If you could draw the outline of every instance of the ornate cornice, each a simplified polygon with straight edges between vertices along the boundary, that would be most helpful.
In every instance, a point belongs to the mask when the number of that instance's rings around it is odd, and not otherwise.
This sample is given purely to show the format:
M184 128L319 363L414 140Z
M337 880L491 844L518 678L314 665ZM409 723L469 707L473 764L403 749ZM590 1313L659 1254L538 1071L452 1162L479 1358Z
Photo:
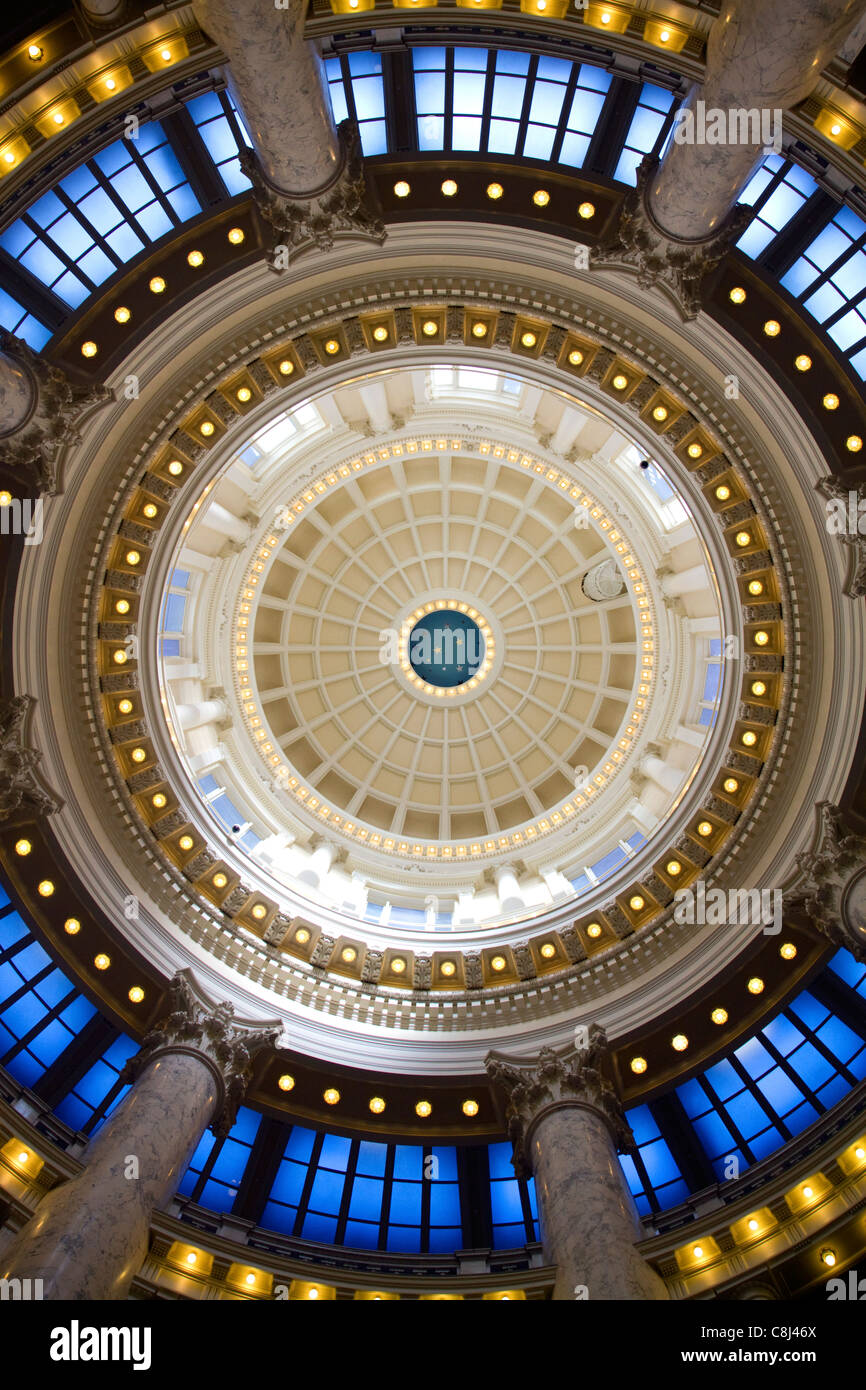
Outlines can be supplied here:
M856 832L839 807L825 802L816 807L819 820L817 844L814 850L799 854L796 859L803 878L791 899L791 905L800 907L815 930L828 939L834 946L846 948L860 961L866 964L866 837Z
M24 744L25 732L35 701L30 695L20 695L0 703L0 822L13 822L34 816L48 816L57 811L62 804L59 798L40 784L36 771L43 754Z
M514 1145L514 1166L519 1175L531 1173L531 1135L544 1117L555 1110L570 1107L590 1108L604 1120L618 1149L629 1152L635 1148L633 1135L625 1120L619 1097L610 1079L610 1053L604 1028L592 1023L589 1028L585 1046L560 1052L550 1047L541 1048L536 1059L516 1059L492 1050L485 1059L485 1067L492 1084L507 1096L505 1115L508 1134Z

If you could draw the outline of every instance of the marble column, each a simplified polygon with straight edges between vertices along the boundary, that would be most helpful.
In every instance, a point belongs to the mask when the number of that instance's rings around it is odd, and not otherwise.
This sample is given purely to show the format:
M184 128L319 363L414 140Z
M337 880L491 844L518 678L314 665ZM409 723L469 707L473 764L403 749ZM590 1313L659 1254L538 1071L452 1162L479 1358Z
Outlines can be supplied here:
M230 91L245 119L257 157L242 156L242 162L253 183L257 204L288 253L310 241L328 250L335 232L350 232L384 240L384 228L368 198L362 171L357 127L348 121L335 128L323 63L316 49L303 38L306 0L289 0L282 6L271 0L194 0L193 11L203 30L219 45L228 60L226 79Z
M587 1047L559 1053L543 1047L535 1059L509 1057L490 1052L485 1063L492 1083L507 1096L506 1120L515 1148L515 1169L535 1175L542 1239L546 1257L557 1269L553 1300L655 1301L669 1298L663 1281L634 1248L643 1231L617 1157L617 1149L634 1147L614 1088L608 1078L609 1054L603 1029L591 1025Z
M145 1039L141 1050L127 1066L127 1078L135 1084L89 1146L81 1174L50 1192L0 1260L0 1278L42 1279L45 1300L92 1301L125 1299L147 1252L151 1214L171 1197L206 1126L211 1125L218 1134L228 1133L251 1073L251 1058L260 1048L275 1043L282 1029L279 1022L260 1030L234 1022L231 1005L206 1001L185 970L172 981L173 1011Z
M102 27L112 25L120 20L126 8L126 0L80 0L82 12L87 19L94 24Z
M620 218L590 253L592 266L617 266L637 271L642 283L658 285L676 302L686 320L700 312L700 282L719 262L751 216L751 210L736 203L768 144L781 142L781 115L806 97L818 83L822 70L863 15L863 0L725 0L708 36L704 85L693 88L676 120L673 136L661 162L646 155L638 171L637 187L626 197Z
M707 113L719 109L727 115L726 141L717 144L699 143L697 139L671 144L647 191L647 208L659 227L677 241L705 240L720 228L762 156L766 138L741 118L734 123L728 113L756 111L772 114L792 109L813 90L824 68L863 13L863 0L726 0L708 35L704 85L690 92L682 119L684 135L689 126L697 136ZM703 115L698 111L698 101L704 102Z
M209 699L196 702L178 703L175 710L180 727L186 732L190 732L209 723L219 723L228 717L227 707L223 699Z

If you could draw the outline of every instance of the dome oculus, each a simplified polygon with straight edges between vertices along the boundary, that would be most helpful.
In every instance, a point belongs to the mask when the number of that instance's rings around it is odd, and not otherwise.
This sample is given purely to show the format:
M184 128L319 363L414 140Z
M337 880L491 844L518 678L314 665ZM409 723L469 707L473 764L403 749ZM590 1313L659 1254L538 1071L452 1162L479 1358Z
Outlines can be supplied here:
M437 688L451 689L465 684L481 670L485 652L485 641L478 623L466 613L449 609L437 610L427 613L414 624L408 637L407 651L410 668L422 681Z

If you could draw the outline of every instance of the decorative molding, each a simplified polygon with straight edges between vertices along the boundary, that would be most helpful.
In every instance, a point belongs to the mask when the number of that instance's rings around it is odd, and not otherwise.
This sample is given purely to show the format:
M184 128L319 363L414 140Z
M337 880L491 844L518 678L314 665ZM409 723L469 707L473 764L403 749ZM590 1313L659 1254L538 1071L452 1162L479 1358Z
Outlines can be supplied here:
M604 1029L595 1023L589 1026L587 1047L560 1051L542 1046L536 1059L516 1059L492 1050L485 1059L485 1067L492 1084L505 1092L507 1103L505 1114L508 1135L515 1147L513 1165L520 1176L531 1173L530 1144L532 1131L546 1114L555 1109L577 1105L595 1111L605 1122L617 1147L624 1151L634 1151L635 1142L616 1091L608 1076L610 1072L610 1053Z
M29 718L36 701L30 695L19 695L0 703L0 822L15 822L33 815L48 816L57 811L63 803L61 799L41 785L37 778L36 769L43 758L41 753L25 745L25 726L29 726Z
M801 907L813 928L835 946L847 948L861 963L866 963L866 838L855 831L839 807L826 802L818 804L819 829L816 849L797 856L797 863L804 880L791 900L791 904Z
M866 536L856 528L853 533L849 530L838 533L838 538L848 549L849 569L843 591L847 597L858 599L866 595ZM849 494L855 493L857 501L857 516L859 520L860 504L866 504L866 484L862 483L856 488L844 486L836 477L828 476L818 481L817 488L826 498L843 503L847 513L850 500Z
M247 1027L235 1021L233 1006L226 1001L215 1005L198 989L190 970L184 968L175 975L170 984L172 1011L145 1036L140 1051L127 1061L120 1078L124 1083L133 1083L159 1054L168 1052L195 1053L210 1067L220 1085L220 1095L210 1127L219 1138L225 1137L231 1129L252 1074L252 1058L263 1048L276 1045L283 1031L282 1023L277 1021L262 1028Z

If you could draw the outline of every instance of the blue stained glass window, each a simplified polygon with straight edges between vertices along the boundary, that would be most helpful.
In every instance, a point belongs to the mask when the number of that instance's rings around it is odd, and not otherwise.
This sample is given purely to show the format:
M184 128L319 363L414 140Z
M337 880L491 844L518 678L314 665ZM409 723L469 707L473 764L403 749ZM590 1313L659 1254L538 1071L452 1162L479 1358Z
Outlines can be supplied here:
M866 338L866 318L861 311L861 298L866 292L866 223L847 207L841 207L821 230L781 280L781 284L803 303L804 308L819 322L825 325L829 334L841 349L849 354L852 366L866 380L866 361L857 350Z
M332 1215L339 1214L345 1180L344 1174L330 1171L319 1167L314 1179L309 1202L310 1210Z
M645 82L641 89L640 97L627 134L622 152L614 174L615 180L635 185L637 168L645 154L655 149L660 140L667 115L675 103L672 93Z

